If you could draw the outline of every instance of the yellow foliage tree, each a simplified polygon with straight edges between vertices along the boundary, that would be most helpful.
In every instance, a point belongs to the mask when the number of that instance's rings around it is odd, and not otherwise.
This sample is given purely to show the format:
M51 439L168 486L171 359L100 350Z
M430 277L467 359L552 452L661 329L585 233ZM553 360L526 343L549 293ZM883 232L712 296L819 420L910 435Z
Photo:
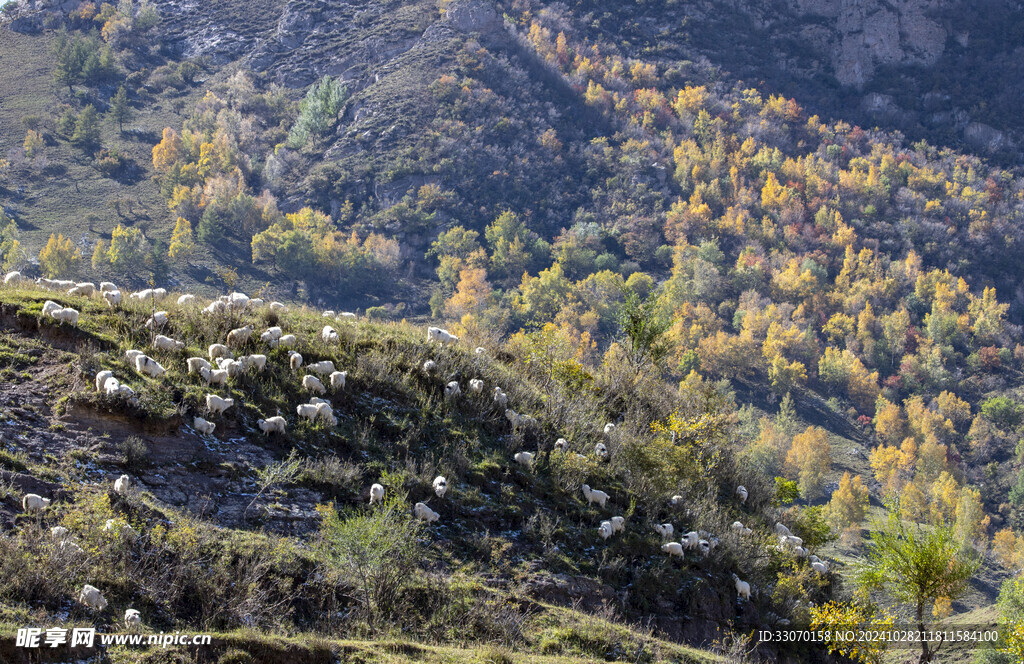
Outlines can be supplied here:
M460 278L454 294L446 303L446 312L448 316L455 318L461 318L466 314L477 314L486 303L491 293L491 288L487 280L486 270L482 268L469 268L460 271Z
M826 513L828 520L836 530L842 530L849 526L858 524L864 520L869 502L869 494L859 475L851 477L850 472L845 472L827 506Z
M812 498L818 495L825 476L831 466L831 447L824 429L812 426L793 438L791 447L786 457L786 466L797 478L801 495Z
M152 148L153 165L155 170L162 172L169 170L182 156L183 152L183 144L180 136L171 127L167 127L163 130L162 141Z
M178 260L187 260L196 247L193 238L191 223L186 219L182 217L178 217L175 227L172 233L168 254L171 259Z
M56 278L71 275L77 270L81 262L81 251L67 238L60 234L52 234L44 248L40 251L39 258L40 269L46 278Z

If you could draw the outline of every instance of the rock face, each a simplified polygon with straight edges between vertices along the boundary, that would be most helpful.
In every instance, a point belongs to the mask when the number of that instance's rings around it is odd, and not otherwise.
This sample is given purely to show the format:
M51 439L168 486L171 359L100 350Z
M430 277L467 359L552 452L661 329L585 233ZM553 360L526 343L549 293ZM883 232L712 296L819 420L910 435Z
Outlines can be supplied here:
M809 19L817 18L821 20L808 35L819 49L829 57L837 80L843 85L861 88L872 78L879 66L894 65L913 65L930 66L935 64L944 51L948 35L945 27L930 15L947 3L943 0L839 0L793 0L795 13Z

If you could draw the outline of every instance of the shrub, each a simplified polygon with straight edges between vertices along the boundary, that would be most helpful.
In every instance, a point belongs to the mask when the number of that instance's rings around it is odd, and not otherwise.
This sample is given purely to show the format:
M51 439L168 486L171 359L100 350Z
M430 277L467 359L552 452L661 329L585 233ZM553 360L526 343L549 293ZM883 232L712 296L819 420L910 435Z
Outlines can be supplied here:
M132 435L120 440L116 443L116 447L121 460L122 467L132 470L139 470L147 466L149 461L149 456L148 449L145 442L137 436Z

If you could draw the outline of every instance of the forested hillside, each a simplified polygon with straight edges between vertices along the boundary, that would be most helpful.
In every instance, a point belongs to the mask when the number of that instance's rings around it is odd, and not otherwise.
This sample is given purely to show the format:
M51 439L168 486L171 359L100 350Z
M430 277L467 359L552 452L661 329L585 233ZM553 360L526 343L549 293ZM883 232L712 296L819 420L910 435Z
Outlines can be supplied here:
M553 546L572 569L608 585L621 619L656 623L657 637L715 648L712 624L741 634L757 625L814 625L828 611L907 618L898 594L854 572L873 560L888 512L942 540L950 557L972 568L971 583L950 584L922 600L928 622L1024 624L1013 576L1024 562L1024 453L1022 432L1024 181L1013 139L1017 14L999 2L960 25L955 3L898 3L900 52L890 57L866 46L871 72L853 90L839 59L820 63L852 34L851 22L814 3L617 3L463 0L340 3L311 1L127 2L6 3L0 28L0 252L5 268L31 278L113 281L126 293L155 285L208 298L236 290L291 305L357 312L364 319L343 358L351 365L368 348L405 348L410 323L432 320L530 382L528 412L544 413L535 436L509 446L548 452L558 437L598 439L597 423L616 422L632 437L607 467L551 468L523 514L480 517L514 547L555 486L620 482L641 519L648 550L622 544L621 559L598 553L597 524L571 512L590 549L568 552L575 533L516 554L552 562ZM659 555L651 526L708 462L717 485L694 489L693 526L723 539L735 514L735 485L749 489L763 553L778 519L831 566L827 578L791 556L728 550L737 572L759 588L758 606L725 603L691 629L692 609L644 586L654 581L688 589L703 573L688 570L671 582L634 564ZM343 426L326 442L294 445L308 459L347 455L360 478L422 464L485 463L453 448L383 447L360 461L349 447L367 434ZM439 385L384 386L382 375L414 375L415 361L405 358L361 370L366 394L403 394L404 424L376 433L388 441L413 421L420 433L433 416L415 403ZM201 403L186 389L158 398L141 409L166 433ZM116 333L138 328L110 319L64 349L83 358L97 342L112 358L133 345ZM510 445L481 412L462 422L441 416L442 437L490 440L484 447ZM254 418L294 410L287 389L276 384L238 424L251 437ZM244 320L177 331L198 350ZM37 317L41 294L13 290L10 318ZM865 93L893 95L901 109L874 112L857 100ZM467 354L446 378L464 383L483 368ZM501 566L493 551L471 555L474 575ZM345 403L357 421L383 406L369 398ZM260 530L245 514L217 524L246 534ZM650 466L655 449L683 464L668 471ZM283 448L246 462L252 471L287 454ZM310 619L298 628L352 634ZM307 338L320 334L312 313L301 323ZM181 621L195 616L149 599ZM11 378L26 361L12 349ZM578 412L572 394L597 400ZM283 535L305 542L313 526ZM452 544L432 541L428 559ZM336 495L320 491L305 510ZM763 659L780 653L748 644ZM171 501L195 515L205 508Z

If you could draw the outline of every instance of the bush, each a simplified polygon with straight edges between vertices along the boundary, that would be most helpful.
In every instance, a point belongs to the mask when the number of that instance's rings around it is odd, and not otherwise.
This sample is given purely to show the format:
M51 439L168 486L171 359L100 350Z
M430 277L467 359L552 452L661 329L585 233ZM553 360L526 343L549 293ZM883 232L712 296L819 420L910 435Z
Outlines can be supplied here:
M146 467L149 461L149 453L145 442L137 436L131 435L117 442L116 447L121 459L122 466L128 469L137 471Z

